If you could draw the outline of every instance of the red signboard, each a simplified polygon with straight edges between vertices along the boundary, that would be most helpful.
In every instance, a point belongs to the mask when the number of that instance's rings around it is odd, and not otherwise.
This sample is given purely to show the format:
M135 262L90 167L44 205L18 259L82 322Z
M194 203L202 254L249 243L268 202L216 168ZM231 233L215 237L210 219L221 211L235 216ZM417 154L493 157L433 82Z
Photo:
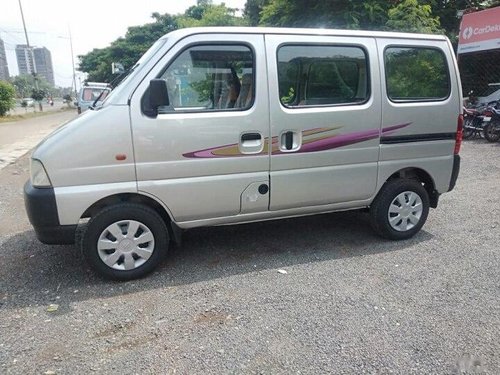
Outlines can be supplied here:
M463 16L460 28L460 35L459 40L458 53L466 53L500 48L500 7L496 7L489 9L473 13L468 13Z

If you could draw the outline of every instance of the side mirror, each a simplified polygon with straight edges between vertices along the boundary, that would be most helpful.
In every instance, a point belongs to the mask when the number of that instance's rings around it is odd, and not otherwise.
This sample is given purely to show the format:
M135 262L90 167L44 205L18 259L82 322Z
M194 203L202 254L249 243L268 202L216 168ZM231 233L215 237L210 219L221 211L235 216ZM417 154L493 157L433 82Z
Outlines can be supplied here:
M169 106L169 101L167 88L166 81L162 79L154 79L150 81L149 92L149 97L150 105L153 110L157 110L160 106Z

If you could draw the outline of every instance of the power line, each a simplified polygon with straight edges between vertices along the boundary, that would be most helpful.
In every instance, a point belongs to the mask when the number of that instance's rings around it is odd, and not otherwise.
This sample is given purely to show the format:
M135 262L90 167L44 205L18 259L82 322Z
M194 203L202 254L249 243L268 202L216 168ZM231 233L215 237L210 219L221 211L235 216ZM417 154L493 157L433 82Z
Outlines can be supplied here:
M5 30L9 30L9 32L16 33L24 34L23 33L25 32L21 29L11 28L6 28L8 29L3 29ZM44 34L48 32L42 31L31 31L28 33L33 34L33 33L37 34ZM6 32L8 31L4 31Z
M18 36L16 35L14 35L8 31L2 28L0 28L0 32L1 31L9 35L19 44L23 44L24 42L20 40Z

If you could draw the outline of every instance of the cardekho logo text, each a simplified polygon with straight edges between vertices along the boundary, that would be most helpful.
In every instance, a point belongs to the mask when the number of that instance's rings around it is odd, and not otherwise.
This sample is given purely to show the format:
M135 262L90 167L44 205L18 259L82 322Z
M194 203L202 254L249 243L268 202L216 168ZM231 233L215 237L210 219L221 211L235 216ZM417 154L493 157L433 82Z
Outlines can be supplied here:
M470 26L467 27L463 30L462 35L463 39L466 40L470 39L473 36L485 34L493 32L500 32L500 24L494 24L492 25L487 25L483 27L478 27L474 28Z

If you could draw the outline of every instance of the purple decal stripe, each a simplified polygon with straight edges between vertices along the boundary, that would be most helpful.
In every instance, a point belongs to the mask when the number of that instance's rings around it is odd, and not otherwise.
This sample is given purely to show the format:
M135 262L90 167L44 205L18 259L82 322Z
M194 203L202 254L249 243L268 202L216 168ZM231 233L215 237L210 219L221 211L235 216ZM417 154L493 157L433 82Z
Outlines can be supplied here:
M315 141L305 144L304 143L296 153L314 152L327 150L357 143L377 138L381 135L388 135L399 129L404 128L412 123L405 123L407 124L402 124L379 129L373 129L365 131L354 132L345 134L337 135ZM279 151L273 152L278 154L282 152Z
M201 150L196 151L183 154L184 157L189 158L218 158L232 156L246 156L242 154L232 155L219 155L213 154L214 151L218 151L223 149L236 147L239 145L237 144L228 144L230 145L218 146L212 148Z
M294 153L301 153L322 151L340 147L378 138L383 135L389 135L398 130L408 126L412 123L406 123L378 129L373 129L362 131L334 135L302 144L301 148ZM263 156L267 155L267 149L269 146L269 139L266 137L264 150L261 154L246 155L239 152L238 144L232 144L200 150L183 154L187 158L223 158L232 157L255 156ZM308 134L312 135L338 129L338 128L316 128L303 131L303 135ZM278 141L277 137L271 137L271 145L276 147ZM273 149L271 154L284 154L280 150Z
M370 130L366 131L354 132L346 134L337 135L333 136L306 144L302 145L300 149L296 152L300 153L322 151L330 149L344 146L360 142L365 141L379 137L380 130L376 129L377 130Z

